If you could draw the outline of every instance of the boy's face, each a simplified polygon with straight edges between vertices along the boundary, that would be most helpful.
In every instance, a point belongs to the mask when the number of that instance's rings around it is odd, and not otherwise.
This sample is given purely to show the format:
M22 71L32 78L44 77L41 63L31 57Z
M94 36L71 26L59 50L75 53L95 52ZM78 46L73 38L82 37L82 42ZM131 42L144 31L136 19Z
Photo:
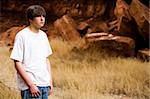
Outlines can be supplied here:
M33 20L28 20L30 21L30 25L31 24L35 27L39 29L44 26L45 22L45 17L43 16L37 16L39 17L34 17Z

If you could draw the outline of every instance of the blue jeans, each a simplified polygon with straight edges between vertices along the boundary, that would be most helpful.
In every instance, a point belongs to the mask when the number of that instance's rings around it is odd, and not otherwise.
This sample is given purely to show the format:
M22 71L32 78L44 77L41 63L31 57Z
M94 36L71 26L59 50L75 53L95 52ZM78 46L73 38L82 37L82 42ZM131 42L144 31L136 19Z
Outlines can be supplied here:
M43 87L37 86L40 91L41 94L37 97L32 97L32 96L29 89L28 89L21 91L21 95L22 99L48 99L48 95L50 90L50 87L49 86L45 87Z

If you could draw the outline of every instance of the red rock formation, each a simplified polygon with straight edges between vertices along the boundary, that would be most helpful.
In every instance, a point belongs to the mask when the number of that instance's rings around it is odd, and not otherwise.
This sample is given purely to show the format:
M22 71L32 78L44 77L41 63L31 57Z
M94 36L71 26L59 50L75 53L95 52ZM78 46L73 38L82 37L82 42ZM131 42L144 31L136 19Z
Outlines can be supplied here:
M139 32L141 34L145 41L145 43L148 43L145 45L149 46L149 39L150 41L149 36L149 27L150 23L149 16L150 11L148 7L143 4L138 0L132 0L132 2L130 6L130 14L132 15L136 22L138 26Z
M143 60L144 61L149 61L150 59L150 49L142 49L144 50L139 50L137 56L138 58Z
M13 46L15 35L26 26L22 26L20 27L13 27L7 30L6 32L2 33L0 40L1 41L1 45L6 45L10 47L11 48Z
M61 18L56 20L54 23L55 28L59 31L57 32L60 33L60 34L64 40L71 41L75 41L80 39L80 35L78 31L76 29L77 25L74 20L70 17L66 15L65 15Z
M110 48L108 49L122 51L122 54L123 52L125 56L134 56L135 54L134 50L135 46L135 42L132 38L121 36L116 36L111 34L105 33L90 33L92 34L87 34L85 37L87 43L100 42L104 42L105 45L110 45L106 47Z

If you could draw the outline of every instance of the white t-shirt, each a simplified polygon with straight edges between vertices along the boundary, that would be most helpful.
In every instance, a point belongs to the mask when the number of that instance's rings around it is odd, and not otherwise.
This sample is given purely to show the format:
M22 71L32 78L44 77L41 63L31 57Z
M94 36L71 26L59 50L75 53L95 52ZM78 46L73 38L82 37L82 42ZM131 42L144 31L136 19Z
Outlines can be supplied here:
M15 41L14 45L10 58L14 60L18 60L18 61L22 62L23 66L23 67L32 81L38 86L48 86L50 85L50 81L51 77L47 67L46 58L53 53L52 52L46 33L40 30L38 33L34 33L28 28L30 27L27 27L25 28L16 34ZM17 74L18 82L18 86L20 90L24 90L28 88L28 87L24 81L20 76L21 75Z

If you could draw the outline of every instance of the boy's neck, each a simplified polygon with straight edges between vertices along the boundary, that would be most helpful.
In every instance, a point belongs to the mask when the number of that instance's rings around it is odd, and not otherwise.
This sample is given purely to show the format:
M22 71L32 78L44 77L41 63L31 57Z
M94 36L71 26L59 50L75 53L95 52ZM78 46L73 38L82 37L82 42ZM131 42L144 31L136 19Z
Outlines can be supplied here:
M36 27L31 24L30 26L29 24L29 29L34 33L38 33L40 29Z

